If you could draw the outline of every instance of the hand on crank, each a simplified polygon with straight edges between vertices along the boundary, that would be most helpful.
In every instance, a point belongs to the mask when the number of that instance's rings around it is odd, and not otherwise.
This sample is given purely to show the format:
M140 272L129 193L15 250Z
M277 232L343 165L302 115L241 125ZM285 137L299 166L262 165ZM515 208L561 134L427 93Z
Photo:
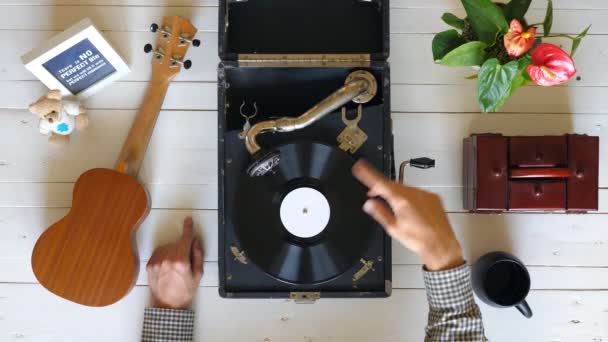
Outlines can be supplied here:
M367 162L360 159L354 166L352 170L355 177L369 188L368 196L372 197L363 205L363 210L383 226L389 235L420 256L428 271L437 271L446 270L460 266L464 264L462 248L457 240L443 208L440 198L436 195L419 189L402 185L396 182L391 181ZM381 197L383 201L373 197Z
M192 217L187 217L183 224L183 234L180 240L157 248L151 257L147 265L148 279L152 295L152 306L159 308L176 309L181 310L188 309L190 305L203 274L203 250L200 240L194 237Z

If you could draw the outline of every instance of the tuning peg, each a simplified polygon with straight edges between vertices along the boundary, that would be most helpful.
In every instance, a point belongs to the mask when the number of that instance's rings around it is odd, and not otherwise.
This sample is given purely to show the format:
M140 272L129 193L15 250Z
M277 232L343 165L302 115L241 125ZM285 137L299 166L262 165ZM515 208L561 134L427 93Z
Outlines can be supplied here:
M152 45L148 43L148 45L147 43L144 47L144 52L147 53L151 52L153 50L153 46Z
M171 36L171 32L169 32L167 27L164 28L166 29L161 29L158 24L154 23L152 23L150 27L150 31L155 33L158 32L162 33L165 38L167 38Z
M185 45L186 43L190 43L191 45L195 47L199 47L201 43L199 39L197 39L191 40L183 36L181 37L180 38L180 45Z
M184 68L185 69L190 69L192 66L192 62L189 60L184 61L180 61L175 55L174 58L171 59L171 66L174 67L178 65L182 65Z

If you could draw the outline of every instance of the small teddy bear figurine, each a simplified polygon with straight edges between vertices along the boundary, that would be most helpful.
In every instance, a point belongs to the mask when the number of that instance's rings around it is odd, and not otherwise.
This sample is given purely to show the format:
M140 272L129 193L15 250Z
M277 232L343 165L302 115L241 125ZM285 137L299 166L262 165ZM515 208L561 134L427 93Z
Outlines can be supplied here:
M52 90L46 95L42 97L36 102L29 106L29 110L40 118L39 125L39 129L41 134L49 136L49 141L52 145L60 147L66 145L69 141L69 136L75 129L80 130L84 130L88 125L88 118L84 106L77 101L73 101L63 100L59 90Z

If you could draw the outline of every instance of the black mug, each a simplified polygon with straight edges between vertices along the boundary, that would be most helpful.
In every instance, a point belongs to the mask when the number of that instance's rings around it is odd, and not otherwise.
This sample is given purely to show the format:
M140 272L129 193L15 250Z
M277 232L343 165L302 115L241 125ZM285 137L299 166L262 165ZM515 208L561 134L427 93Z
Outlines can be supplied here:
M493 307L506 308L515 306L526 318L531 318L533 313L525 299L529 293L531 284L530 276L526 267L519 259L512 255L502 252L492 252L481 257L472 267L472 276L473 288L477 296L485 303Z

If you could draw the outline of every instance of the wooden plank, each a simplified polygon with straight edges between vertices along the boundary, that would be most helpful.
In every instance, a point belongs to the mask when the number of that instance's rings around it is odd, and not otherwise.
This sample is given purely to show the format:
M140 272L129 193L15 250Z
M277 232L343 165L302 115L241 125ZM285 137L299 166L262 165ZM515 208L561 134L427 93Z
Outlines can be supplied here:
M558 267L528 266L532 282L532 290L600 290L608 288L608 267ZM0 283L37 284L37 280L32 272L29 260L8 260L0 259ZM422 270L422 265L393 265L392 269L393 289L424 289ZM217 262L204 262L204 276L199 287L219 287L219 271ZM139 275L137 281L138 286L148 286L146 267L146 262L141 262ZM566 273L569 277L563 277Z
M146 261L156 246L172 241L181 235L183 218L188 215L192 216L195 222L195 231L204 241L204 247L207 261L217 261L217 244L218 238L217 211L211 210L193 210L183 209L181 210L152 210L137 232L137 242L140 259ZM38 237L47 227L67 214L68 209L52 209L32 208L28 209L12 208L1 208L0 213L0 235L4 241L0 242L0 259L7 260L29 260L31 253Z
M93 5L104 6L135 6L156 7L179 6L192 7L211 6L218 7L218 0L0 0L0 6L10 5L31 6L47 5L48 6L83 5L89 6Z
M0 145L18 144L19 149L3 149L0 153L0 179L4 182L32 182L74 182L80 174L89 169L97 167L112 167L116 159L136 112L123 110L93 111L89 112L90 126L86 131L73 134L71 142L65 149L56 149L49 145L46 138L37 132L37 117L25 111L0 111ZM217 112L176 112L166 111L161 113L157 122L157 128L153 134L140 176L145 183L202 184L217 184L217 129L209 129L217 126ZM205 134L200 133L206 129ZM166 157L156 158L161 155Z
M84 17L90 17L100 30L109 31L147 31L151 23L159 20L165 15L179 15L191 19L192 23L201 31L218 32L218 7L195 7L173 6L162 7L134 6L83 6L65 5L57 7L44 5L32 6L4 5L0 14L0 30L64 30ZM393 8L391 12L391 33L434 33L449 29L439 18L446 10L442 8ZM555 9L553 33L579 33L590 24L594 24L589 34L608 34L608 11L604 9L588 10L566 9ZM544 7L540 9L531 9L526 16L531 23L542 22L546 11ZM456 9L454 13L460 16L464 16L464 10Z
M411 48L412 46L421 47L430 47L433 35L429 34L393 34L391 38L391 62L392 76L391 80L393 84L453 84L474 85L475 82L464 78L475 73L471 68L450 68L434 64L430 48ZM7 42L3 53L0 57L0 81L13 81L36 80L35 76L23 67L19 56L53 36L56 32L52 31L0 31L0 41ZM588 36L578 50L576 57L579 80L575 78L566 86L608 86L608 79L604 76L608 71L608 35ZM122 81L147 81L150 76L150 55L143 53L143 46L153 38L147 32L107 32L107 37L131 66L132 70ZM217 66L219 62L217 48L217 34L204 32L197 35L202 41L202 47L189 49L187 58L193 61L193 68L178 75L174 81L192 81L213 82L217 80ZM562 39L551 39L556 43L564 43L567 48L570 44Z
M31 265L30 260L22 260L0 259L0 283L33 284L39 284L34 274L31 269ZM200 285L200 287L218 287L219 281L219 275L218 264L216 261L204 262L204 276ZM146 268L147 261L142 261L140 265L140 270L137 281L137 285L143 286L148 284ZM586 272L585 275L589 277L588 279L601 272ZM406 279L408 275L404 274L403 278ZM602 270L600 269L590 269L593 270ZM403 266L404 268L411 266ZM413 282L409 279L409 283Z
M163 110L211 110L217 108L217 84L200 82L174 82L170 86L163 105ZM103 89L93 97L87 98L86 105L88 109L136 109L140 107L148 82L117 82L111 86ZM42 83L35 81L1 81L0 86L5 90L0 96L0 102L3 108L27 108L31 102L36 101L38 97L49 91Z
M66 208L71 206L73 183L0 183L0 207L9 208L13 207L22 208L34 207L57 208ZM153 209L172 209L187 208L203 210L208 209L217 209L217 196L218 188L217 184L161 184L149 183L145 185L149 192ZM434 192L440 196L447 212L452 213L459 213L466 212L463 208L461 187L423 187L427 191ZM599 209L597 213L608 214L608 189L599 189Z
M33 207L56 208L67 208L71 206L73 183L6 183L0 183L0 207L7 208L28 208ZM213 210L217 209L217 184L158 184L150 183L145 185L149 192L152 200L152 208L157 209L169 209L190 208L200 210L209 209ZM447 212L452 213L458 213L467 212L463 209L462 200L462 187L423 187L423 189L437 194L441 197ZM599 189L599 209L597 213L608 214L608 189Z
M608 91L606 87L567 87L561 86L548 88L542 87L528 87L517 92L503 108L500 112L509 113L601 114L608 113L608 102L595 100L604 97ZM477 89L475 83L465 85L393 85L392 90L392 108L394 112L425 113L472 113L480 111L477 101ZM163 110L217 110L217 98L216 83L191 82L176 82L171 85L163 106ZM147 82L118 82L89 99L86 104L89 109L135 109L139 107L147 85ZM0 87L5 90L0 95L0 102L4 108L23 109L48 90L38 81L0 81ZM429 101L420 101L420 99L429 99Z
M393 117L394 123L396 162L420 156L428 156L437 159L437 167L429 170L407 169L406 180L410 185L432 187L462 187L462 139L474 133L502 133L508 135L560 135L566 133L576 133L600 136L600 155L605 156L608 150L608 115L565 115L495 114L485 115L470 113L456 114L415 113L409 114L395 113ZM0 110L0 145L18 144L19 149L5 149L0 152L0 179L4 182L74 182L82 172L95 167L112 167L135 114L133 110L94 110L90 111L91 125L87 131L74 133L72 143L65 150L58 150L48 145L45 138L37 133L35 116L23 110ZM146 183L169 184L217 184L217 113L196 111L164 111L160 115L140 177ZM600 158L600 186L608 189L608 159ZM11 200L0 194L1 203L9 204Z
M530 266L529 271L531 275L533 290L599 290L608 288L608 268L588 267L581 268L573 267L548 267ZM37 281L29 266L29 260L0 260L0 283L38 284ZM393 265L393 289L424 289L424 283L422 277L422 265ZM219 281L219 272L217 262L204 262L204 277L199 287L218 287ZM146 262L141 262L137 286L144 286L148 285L146 269ZM567 273L569 277L562 277Z
M0 5L19 5L23 6L32 5L93 5L116 6L186 6L190 7L199 6L217 6L218 0L1 0ZM435 8L450 9L462 7L459 1L455 0L393 0L390 2L391 8ZM554 9L608 9L608 6L604 0L554 0ZM530 8L537 9L546 9L546 0L533 0ZM505 2L504 0L500 0L497 2Z
M197 309L195 341L223 341L227 342L256 341L280 341L290 342L313 341L336 342L340 341L367 342L422 341L427 320L427 305L424 290L396 290L389 299L349 300L323 299L313 305L299 305L283 300L227 300L219 298L216 288L202 288L194 305ZM145 287L137 287L122 301L112 306L93 310L67 302L48 293L40 285L25 285L1 284L0 289L0 301L3 319L0 324L0 336L9 341L21 339L52 341L134 341L139 339L144 303L148 302L149 290ZM599 341L608 339L606 328L608 297L602 291L533 291L528 299L535 312L535 319L526 320L514 309L495 309L481 305L487 337L493 341Z
M535 87L520 89L501 110L502 113L546 113L577 114L581 113L592 114L608 113L608 102L596 100L604 97L608 92L604 87L561 87L549 88ZM392 87L392 109L396 112L407 112L422 113L426 112L445 113L479 112L479 105L477 101L477 87L474 83L469 85L396 85ZM428 101L420 101L420 99L428 99Z
M465 251L467 260L474 261L487 252L499 250L507 251L519 256L528 265L535 266L608 267L608 241L606 233L606 216L602 214L575 215L527 214L493 215L478 215L455 213L448 216ZM141 260L147 260L155 247L178 237L181 232L181 222L186 215L193 215L197 230L205 238L206 261L217 261L217 210L197 210L183 209L175 210L153 209L138 231L137 240ZM0 260L29 260L32 249L38 237L44 229L64 216L68 209L33 208L0 208ZM415 255L394 242L393 247L393 264L417 265L422 263Z
M0 207L8 208L33 207L58 208L70 208L74 183L18 183L0 182ZM170 209L189 208L202 210L207 209L217 209L217 198L218 188L217 184L200 184L196 185L178 184L158 184L150 183L145 185L149 192L153 208L158 209Z
M391 0L391 8L436 8L447 9L462 8L461 2L458 0ZM608 4L603 0L553 0L554 9L608 9ZM532 9L546 9L547 5L547 0L533 0L531 6ZM496 1L504 3L509 1L503 0ZM45 0L37 0L41 2Z
M218 11L216 7L164 7L114 6L25 6L6 5L1 7L0 16L0 30L40 30L63 31L85 17L89 17L101 31L149 31L150 25L154 22L160 21L163 16L176 15L189 18L196 28L200 31L217 32L218 28ZM155 37L150 33L150 41Z

